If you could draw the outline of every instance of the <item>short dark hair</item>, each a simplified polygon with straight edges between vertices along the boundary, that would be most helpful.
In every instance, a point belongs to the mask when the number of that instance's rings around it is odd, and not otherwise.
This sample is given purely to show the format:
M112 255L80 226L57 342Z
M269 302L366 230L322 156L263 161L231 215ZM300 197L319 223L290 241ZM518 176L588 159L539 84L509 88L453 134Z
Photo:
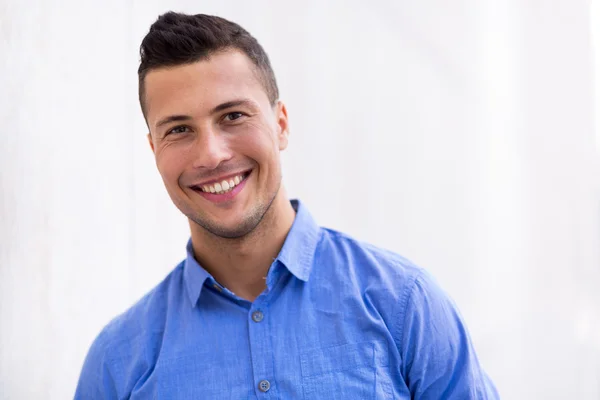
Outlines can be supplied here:
M157 68L183 65L207 59L216 52L234 49L241 51L256 65L258 77L265 90L272 105L279 99L279 92L274 72L266 53L258 41L239 25L220 17L202 14L190 15L171 11L159 16L157 20L152 24L148 33L144 38L140 46L140 65L138 70L139 88L139 98L142 111L145 116L144 97L144 80L149 71Z

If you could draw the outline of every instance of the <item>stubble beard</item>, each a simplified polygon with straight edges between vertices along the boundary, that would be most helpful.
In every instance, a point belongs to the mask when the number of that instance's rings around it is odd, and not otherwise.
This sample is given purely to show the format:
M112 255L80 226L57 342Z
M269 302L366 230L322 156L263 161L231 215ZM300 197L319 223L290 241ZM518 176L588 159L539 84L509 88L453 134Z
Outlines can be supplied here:
M224 239L241 239L253 233L266 216L279 192L281 185L281 179L280 179L276 189L269 198L268 201L257 204L248 212L248 214L238 226L232 229L229 229L205 218L204 218L198 213L189 212L184 214L193 222L214 236Z

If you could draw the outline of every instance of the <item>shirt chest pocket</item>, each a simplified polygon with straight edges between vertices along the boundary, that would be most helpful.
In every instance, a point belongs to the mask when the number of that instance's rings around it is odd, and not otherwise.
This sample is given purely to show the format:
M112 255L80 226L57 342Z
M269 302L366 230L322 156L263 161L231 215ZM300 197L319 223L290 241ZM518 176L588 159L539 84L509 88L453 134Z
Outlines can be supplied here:
M374 342L364 342L360 343L346 344L307 351L300 355L303 391L305 399L375 399L377 391L377 381L378 367L387 366L387 354Z

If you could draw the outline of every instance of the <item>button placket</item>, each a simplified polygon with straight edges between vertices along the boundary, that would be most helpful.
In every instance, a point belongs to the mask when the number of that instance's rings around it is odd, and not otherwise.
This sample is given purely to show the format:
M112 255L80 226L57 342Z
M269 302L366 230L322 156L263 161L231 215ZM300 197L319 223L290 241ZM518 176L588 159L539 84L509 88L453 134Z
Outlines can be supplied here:
M268 314L268 310L265 306L265 303L259 300L250 309L248 322L249 338L256 392L259 398L266 399L277 398L276 386L274 386L273 365L273 352L270 340Z

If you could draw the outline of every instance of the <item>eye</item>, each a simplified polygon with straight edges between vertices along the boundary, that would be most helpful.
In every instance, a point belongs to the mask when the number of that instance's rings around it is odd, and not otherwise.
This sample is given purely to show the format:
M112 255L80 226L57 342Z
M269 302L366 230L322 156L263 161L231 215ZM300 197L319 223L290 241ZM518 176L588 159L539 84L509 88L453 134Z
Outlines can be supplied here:
M231 112L227 114L226 114L224 118L224 120L229 121L234 121L239 119L245 115L246 114L244 114L240 112Z
M166 133L166 135L174 134L178 134L185 133L188 131L189 131L189 127L182 125L181 126L177 126L173 128Z

